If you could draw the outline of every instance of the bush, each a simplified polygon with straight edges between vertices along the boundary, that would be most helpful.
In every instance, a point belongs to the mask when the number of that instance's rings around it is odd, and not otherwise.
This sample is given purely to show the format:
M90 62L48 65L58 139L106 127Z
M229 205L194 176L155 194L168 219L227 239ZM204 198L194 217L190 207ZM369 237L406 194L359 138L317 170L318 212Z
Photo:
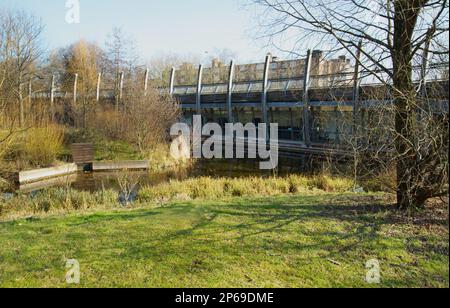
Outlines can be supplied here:
M45 167L51 165L56 159L58 154L62 149L64 138L64 130L61 126L55 125L49 125L39 128L31 128L26 133L23 146L23 150L25 157L33 166L40 167Z
M10 187L10 183L4 179L0 177L0 194L3 191L7 191Z
M154 88L148 90L147 95L137 89L133 89L125 94L127 105L125 112L121 113L119 120L121 135L125 140L137 146L142 153L147 153L152 150L158 145L167 141L170 137L168 133L173 123L177 122L180 116L180 108L178 102L169 96L163 96Z
M362 181L362 185L365 190L371 192L376 192L380 191L385 192L396 192L397 179L396 168L391 168L385 172L377 174L371 178Z
M16 136L15 134L12 134L8 131L0 131L0 161L3 160L6 155L10 152L14 145L15 144Z

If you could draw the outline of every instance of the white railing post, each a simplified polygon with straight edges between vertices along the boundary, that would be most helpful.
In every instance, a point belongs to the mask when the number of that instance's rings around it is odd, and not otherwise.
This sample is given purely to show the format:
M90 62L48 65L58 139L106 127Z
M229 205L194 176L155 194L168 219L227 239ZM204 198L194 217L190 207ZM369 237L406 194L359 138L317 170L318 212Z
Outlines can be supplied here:
M170 76L169 89L169 94L172 96L174 93L175 80L176 68L174 67L172 67Z
M74 80L73 93L73 101L75 105L77 102L77 87L78 79L78 75L77 72L74 76Z
M309 93L311 68L312 58L312 54L311 50L308 50L307 55L305 66L304 76L303 93L304 113L303 111L304 139L305 143L309 148L311 145L311 135L310 116Z
M197 88L196 108L197 115L201 115L202 114L201 109L201 101L202 85L203 67L200 63L198 71Z
M234 70L235 66L234 67L234 62L233 59L230 63L229 74L228 82L227 95L227 101L228 119L229 123L233 123L232 95L233 89Z
M99 72L97 81L96 96L96 102L99 103L100 99L100 89L101 83L102 73L100 73Z

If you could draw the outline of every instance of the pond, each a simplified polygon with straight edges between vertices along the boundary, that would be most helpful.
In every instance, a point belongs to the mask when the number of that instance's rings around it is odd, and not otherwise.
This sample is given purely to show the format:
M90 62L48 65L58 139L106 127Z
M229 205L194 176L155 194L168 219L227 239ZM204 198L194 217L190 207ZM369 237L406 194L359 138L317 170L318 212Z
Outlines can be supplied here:
M173 170L165 172L140 171L130 172L107 172L81 173L24 185L19 187L19 191L23 193L29 193L52 187L70 187L77 190L93 192L107 189L111 189L121 191L121 181L133 181L140 186L151 186L156 185L173 180L182 180L204 176L215 177L240 178L253 176L262 177L267 177L275 175L282 176L290 174L308 174L313 170L320 167L317 161L313 164L309 159L303 157L296 159L286 159L280 158L279 169L275 171L259 170L259 161L255 160L199 160L191 167L187 169Z

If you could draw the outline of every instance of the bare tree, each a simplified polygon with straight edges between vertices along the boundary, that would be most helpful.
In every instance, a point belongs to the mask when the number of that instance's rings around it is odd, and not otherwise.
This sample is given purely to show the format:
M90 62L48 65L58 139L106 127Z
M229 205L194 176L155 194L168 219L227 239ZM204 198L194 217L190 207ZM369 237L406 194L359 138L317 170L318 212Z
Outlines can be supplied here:
M21 11L7 11L0 14L0 33L1 37L0 50L0 88L2 92L2 105L3 109L7 103L11 103L9 100L13 99L17 104L20 126L24 127L25 118L24 101L26 99L24 95L24 86L28 84L31 77L35 69L37 60L41 57L42 53L40 46L40 37L43 31L43 27L40 21L33 16Z
M4 12L0 12L0 111L3 115L6 107L5 92L5 84L7 76L8 69L9 57L6 46L8 45L7 38L7 33L5 27L2 25L5 23L5 19Z
M95 94L97 83L99 67L99 63L102 56L102 52L99 47L93 44L82 40L69 47L63 54L64 74L62 80L64 86L68 92L72 92L74 88L74 79L77 75L77 96L79 96L78 100L73 100L72 110L75 111L76 118L82 118L82 125L85 129L87 125L87 115L89 111L93 109L92 106L95 101Z
M441 154L449 147L442 130L433 129L424 134L422 130L433 127L433 122L423 126L418 115L428 109L424 105L424 98L417 89L413 76L415 64L420 65L443 55L448 55L449 11L448 0L351 0L347 1L325 0L252 0L263 9L263 23L267 32L264 34L273 39L297 34L291 50L296 51L300 43L320 46L325 49L339 48L345 50L356 58L356 53L360 52L362 56L359 63L363 69L390 91L394 107L394 134L393 138L397 176L397 200L399 208L404 209L423 205L426 200L442 193L442 187L448 177L448 156ZM363 45L357 46L361 40ZM426 84L421 80L418 84Z
M145 95L142 87L138 88L128 88L125 97L127 103L127 107L125 111L121 116L120 120L122 124L123 136L130 142L136 145L140 150L144 154L156 146L169 140L169 132L171 125L179 119L180 115L179 103L168 95L161 95L155 88L150 88Z
M132 47L132 40L126 37L122 29L117 27L114 27L106 43L107 49L107 67L106 72L113 76L112 77L114 88L116 111L119 112L120 96L120 91L121 73L128 69L133 61L131 61L131 58L134 58L131 53Z

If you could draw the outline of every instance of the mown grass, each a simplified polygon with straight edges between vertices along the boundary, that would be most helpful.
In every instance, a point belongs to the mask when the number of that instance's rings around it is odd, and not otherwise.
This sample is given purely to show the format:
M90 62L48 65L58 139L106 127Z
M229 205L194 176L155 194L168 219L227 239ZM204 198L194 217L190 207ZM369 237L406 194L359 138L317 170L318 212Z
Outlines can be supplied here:
M81 267L81 287L387 287L449 287L448 229L445 222L438 220L429 221L424 225L410 223L391 210L382 194L349 194L323 193L309 196L292 195L254 198L231 197L216 201L181 201L169 203L160 208L110 211L57 217L24 219L0 224L0 287L69 287L65 282L66 259L77 259ZM366 284L366 261L377 258L381 265L381 285Z

